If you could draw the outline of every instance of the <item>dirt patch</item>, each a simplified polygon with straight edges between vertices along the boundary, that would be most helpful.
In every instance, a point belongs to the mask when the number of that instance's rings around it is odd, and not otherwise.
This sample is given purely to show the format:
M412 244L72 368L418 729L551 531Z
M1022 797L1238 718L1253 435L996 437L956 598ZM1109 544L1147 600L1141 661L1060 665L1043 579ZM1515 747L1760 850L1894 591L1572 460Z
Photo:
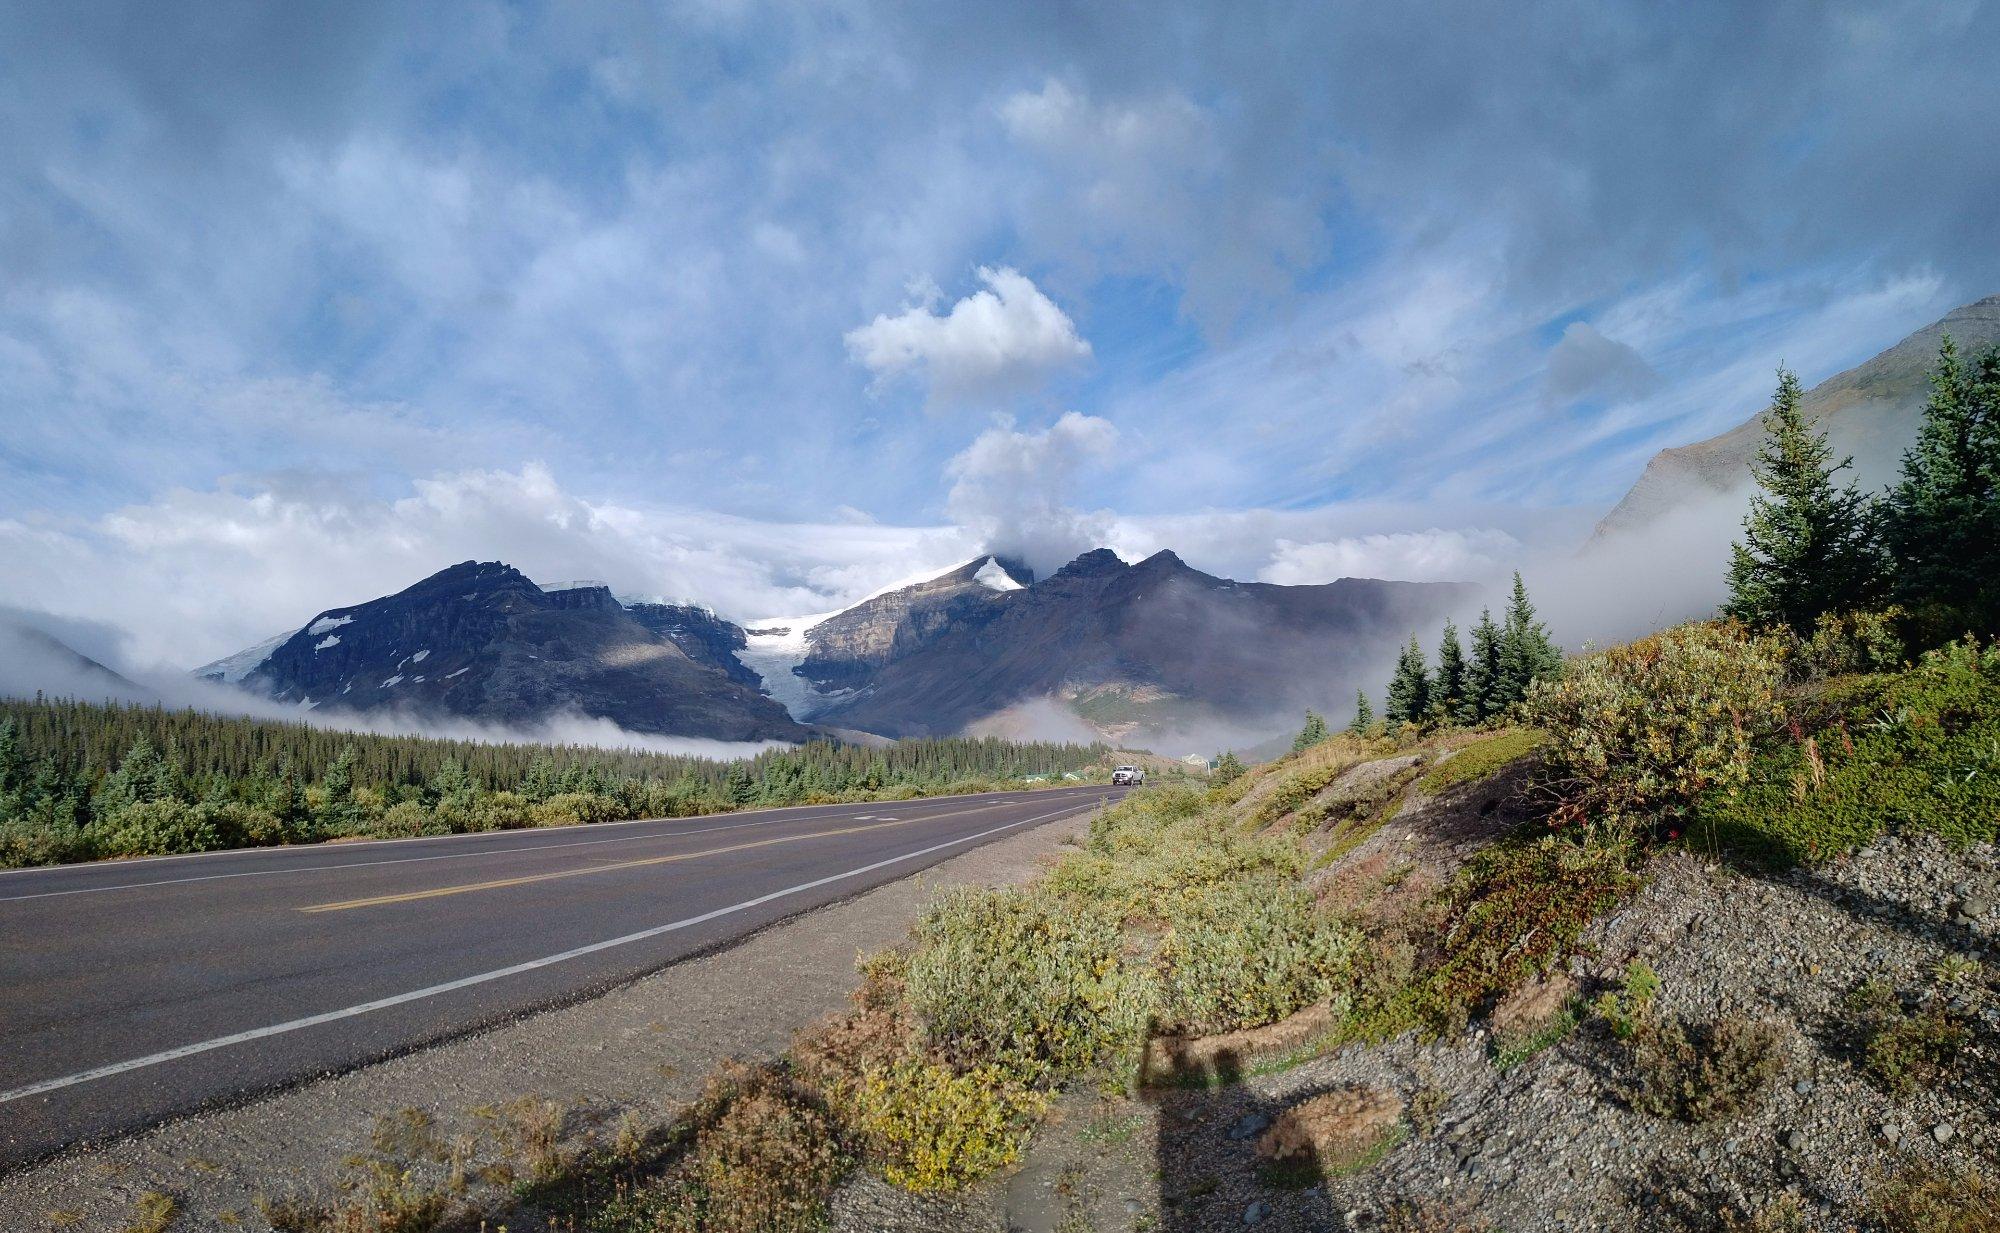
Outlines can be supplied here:
M1149 1042L1142 1064L1141 1083L1146 1087L1191 1082L1204 1083L1230 1081L1239 1076L1248 1062L1294 1051L1326 1036L1338 1021L1331 1007L1323 1003L1308 1008L1273 1024L1203 1037L1161 1036Z

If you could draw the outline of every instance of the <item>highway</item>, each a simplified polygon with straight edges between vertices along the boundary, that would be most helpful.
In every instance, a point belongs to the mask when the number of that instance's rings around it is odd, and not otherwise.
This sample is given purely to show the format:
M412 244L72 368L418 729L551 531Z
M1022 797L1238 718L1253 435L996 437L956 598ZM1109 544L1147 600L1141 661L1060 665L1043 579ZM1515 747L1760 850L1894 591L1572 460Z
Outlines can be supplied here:
M69 1148L411 1050L540 1008L581 998L1036 824L1083 815L1124 790L1095 786L863 805L807 806L702 817L406 840L260 849L0 873L0 1172Z

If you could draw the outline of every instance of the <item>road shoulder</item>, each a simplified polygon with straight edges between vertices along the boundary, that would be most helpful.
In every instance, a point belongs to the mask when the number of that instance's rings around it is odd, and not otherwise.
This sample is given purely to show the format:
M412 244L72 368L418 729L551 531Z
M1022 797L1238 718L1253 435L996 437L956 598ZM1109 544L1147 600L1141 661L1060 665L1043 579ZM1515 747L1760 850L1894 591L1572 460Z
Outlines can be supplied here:
M121 1231L149 1192L171 1196L183 1216L175 1228L261 1227L255 1205L323 1186L344 1160L369 1150L379 1116L415 1109L428 1116L440 1141L491 1131L492 1112L528 1096L553 1101L576 1123L608 1121L621 1109L658 1122L695 1095L708 1072L724 1058L762 1058L780 1053L799 1029L843 1004L855 984L854 958L897 942L938 890L954 885L1017 883L1028 879L1063 842L1088 827L1085 813L1000 839L921 872L769 927L725 949L686 961L584 1003L542 1012L480 1034L292 1089L243 1106L202 1114L103 1146L75 1152L0 1178L0 1228Z

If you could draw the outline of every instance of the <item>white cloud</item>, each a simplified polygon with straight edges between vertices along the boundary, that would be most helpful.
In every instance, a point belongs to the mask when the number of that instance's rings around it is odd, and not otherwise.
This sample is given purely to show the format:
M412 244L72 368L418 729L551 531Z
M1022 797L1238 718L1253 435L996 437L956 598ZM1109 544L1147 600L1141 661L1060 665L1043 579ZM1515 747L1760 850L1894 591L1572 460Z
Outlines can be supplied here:
M518 470L447 472L416 483L412 494L390 501L325 478L278 477L206 491L175 490L91 522L50 525L0 519L0 572L9 578L11 602L59 616L103 621L124 631L123 663L195 666L301 624L317 612L393 592L457 561L501 559L538 579L603 578L620 591L699 601L741 620L773 612L825 611L919 568L943 568L971 557L977 545L961 530L851 522L781 523L581 498L565 490L546 467L531 463Z
M1108 542L1113 523L1109 513L1086 513L1071 507L1078 475L1113 458L1119 445L1119 431L1107 420L1070 411L1041 433L1020 431L1007 422L984 431L945 468L953 483L945 506L950 517L976 535L987 550L1017 556L1042 575L1081 552Z
M1261 581L1289 585L1327 583L1346 576L1416 581L1476 581L1517 564L1524 545L1505 532L1489 528L1443 529L1434 527L1420 532L1381 533L1346 537L1331 541L1304 543L1282 538L1277 541L1271 562L1257 575Z
M959 300L942 316L934 311L938 291L931 286L923 299L895 316L881 315L844 335L850 355L881 379L921 374L928 382L932 405L994 399L1027 390L1055 372L1082 363L1092 355L1089 343L1080 337L1072 320L1028 278L1009 267L980 267L976 273L987 288Z

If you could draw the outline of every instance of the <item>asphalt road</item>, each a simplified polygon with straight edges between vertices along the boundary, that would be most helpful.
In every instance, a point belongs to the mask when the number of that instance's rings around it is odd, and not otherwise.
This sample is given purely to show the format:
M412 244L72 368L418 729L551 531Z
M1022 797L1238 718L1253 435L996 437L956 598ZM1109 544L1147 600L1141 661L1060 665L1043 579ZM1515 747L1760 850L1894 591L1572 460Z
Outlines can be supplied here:
M409 840L255 850L0 873L0 1171L70 1147L424 1046L522 1013L596 992L1026 827L1086 812L1124 790L1091 787L866 805L812 806L714 816Z

